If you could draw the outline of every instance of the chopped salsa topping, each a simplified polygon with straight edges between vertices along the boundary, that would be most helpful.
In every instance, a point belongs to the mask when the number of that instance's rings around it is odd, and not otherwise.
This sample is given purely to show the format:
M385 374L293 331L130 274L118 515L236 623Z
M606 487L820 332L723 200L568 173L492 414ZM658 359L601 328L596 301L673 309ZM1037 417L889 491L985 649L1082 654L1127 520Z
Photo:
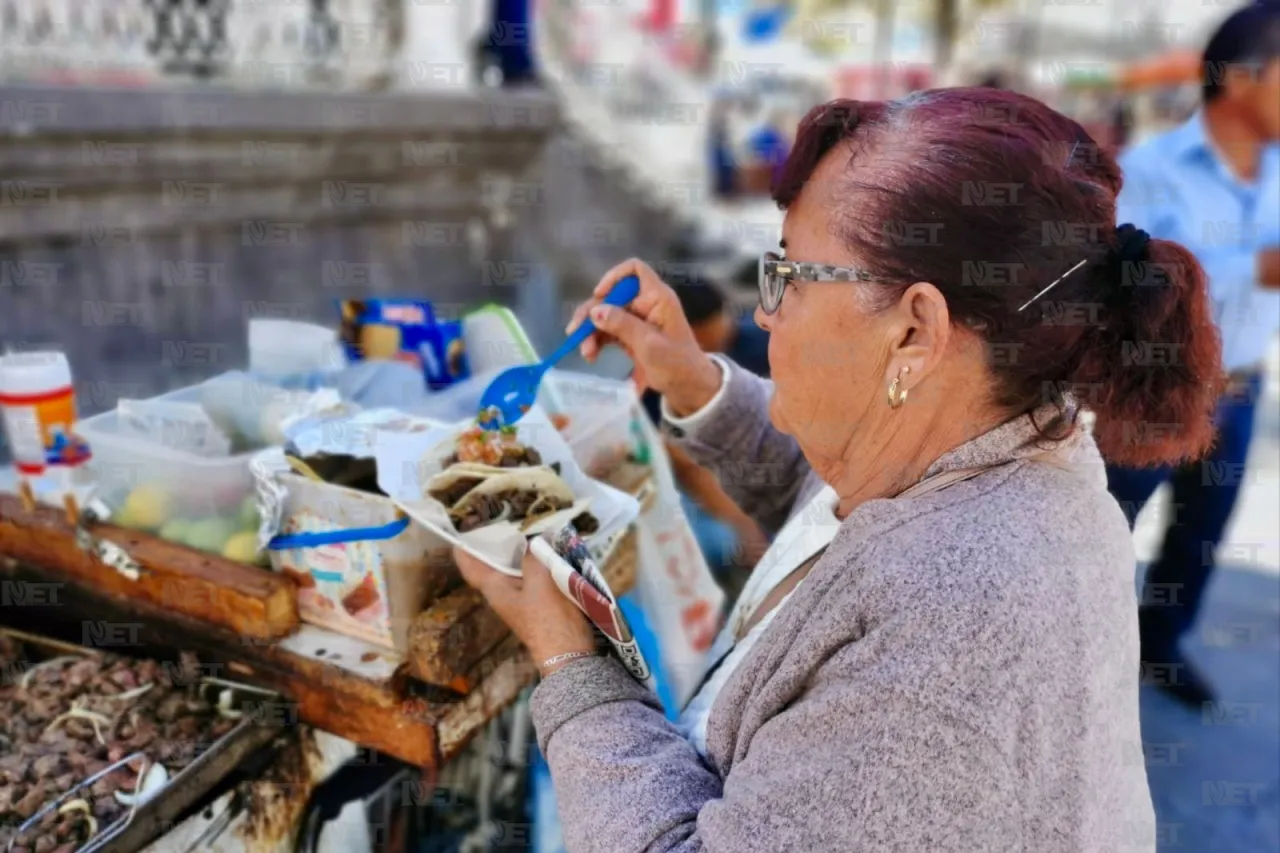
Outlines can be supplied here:
M479 426L475 426L462 433L457 440L454 453L444 462L445 467L462 462L473 462L497 467L510 468L542 465L543 461L538 451L519 442L513 429L512 432L487 430Z

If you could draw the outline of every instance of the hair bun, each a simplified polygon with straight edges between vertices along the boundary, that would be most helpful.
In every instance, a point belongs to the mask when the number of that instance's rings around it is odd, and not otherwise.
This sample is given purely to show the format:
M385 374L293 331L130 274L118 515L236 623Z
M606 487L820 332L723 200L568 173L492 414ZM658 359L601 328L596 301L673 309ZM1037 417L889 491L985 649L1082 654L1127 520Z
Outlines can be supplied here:
M1186 272L1169 268L1166 264L1156 263L1153 258L1156 243L1147 232L1127 222L1116 229L1117 242L1110 250L1103 265L1104 275L1108 283L1104 287L1116 307L1133 305L1135 300L1141 300L1170 285Z
M1114 252L1117 260L1122 263L1140 263L1148 260L1148 248L1152 238L1146 231L1127 222L1116 228L1117 242Z

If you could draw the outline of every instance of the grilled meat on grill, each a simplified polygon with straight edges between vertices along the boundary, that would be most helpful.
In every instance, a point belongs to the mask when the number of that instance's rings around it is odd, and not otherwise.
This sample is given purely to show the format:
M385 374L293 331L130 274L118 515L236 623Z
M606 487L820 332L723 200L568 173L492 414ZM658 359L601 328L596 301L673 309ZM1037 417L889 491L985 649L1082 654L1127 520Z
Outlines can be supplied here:
M107 654L31 661L13 638L0 634L0 658L5 676L0 683L0 851L6 848L20 826L46 805L120 759L140 751L175 775L236 725L218 712L216 692L202 696L199 660L185 653L177 666ZM122 767L90 786L81 788L17 839L13 851L56 853L75 851L129 811L114 795L134 792L142 765Z

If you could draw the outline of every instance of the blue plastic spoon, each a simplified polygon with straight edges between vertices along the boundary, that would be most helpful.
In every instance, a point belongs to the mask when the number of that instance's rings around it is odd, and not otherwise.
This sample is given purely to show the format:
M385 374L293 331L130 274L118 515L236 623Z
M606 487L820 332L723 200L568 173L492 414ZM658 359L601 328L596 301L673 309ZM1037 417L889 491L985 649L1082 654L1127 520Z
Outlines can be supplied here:
M483 393L480 404L481 419L491 411L497 411L497 416L481 423L487 428L515 424L535 404L540 383L548 370L583 343L595 330L594 324L588 317L552 354L537 364L516 366L505 370L492 381ZM605 304L620 307L628 306L639 294L639 280L633 275L624 277L615 283L603 300Z

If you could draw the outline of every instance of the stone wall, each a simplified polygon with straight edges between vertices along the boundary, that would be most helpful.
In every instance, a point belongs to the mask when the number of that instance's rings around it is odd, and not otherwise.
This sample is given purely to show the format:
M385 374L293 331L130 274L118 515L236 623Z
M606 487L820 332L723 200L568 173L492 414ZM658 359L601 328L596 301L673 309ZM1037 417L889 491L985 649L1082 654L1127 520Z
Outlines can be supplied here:
M560 130L557 105L544 95L496 92L398 95L252 94L191 89L160 92L5 87L0 96L0 345L25 350L51 346L68 352L79 386L82 412L110 408L117 397L151 395L246 363L246 320L256 315L333 322L335 299L377 295L418 295L433 299L447 314L486 300L515 307L540 348L554 346L568 310L610 265L631 254L659 255L675 223L637 209L586 145Z

